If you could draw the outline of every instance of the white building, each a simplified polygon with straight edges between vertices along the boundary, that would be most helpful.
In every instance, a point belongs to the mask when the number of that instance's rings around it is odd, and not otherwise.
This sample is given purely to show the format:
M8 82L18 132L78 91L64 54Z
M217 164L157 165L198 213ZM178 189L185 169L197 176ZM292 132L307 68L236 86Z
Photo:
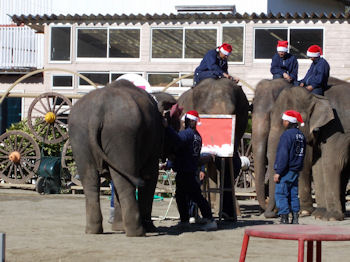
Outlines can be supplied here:
M154 90L161 89L175 78L185 74L192 73L206 52L224 42L232 43L234 50L229 61L229 72L249 84L242 86L250 99L255 95L252 89L260 79L272 77L269 71L272 56L276 50L277 39L287 39L292 47L290 51L298 57L299 65L299 79L303 77L310 64L305 55L307 47L312 44L317 44L323 47L325 57L331 65L331 75L344 79L349 77L348 71L350 58L350 52L346 47L350 45L349 28L349 15L344 15L346 1L337 0L319 1L254 0L218 1L213 5L212 1L192 1L190 6L187 1L174 0L170 1L157 0L149 1L134 0L131 5L126 1L99 1L97 6L94 1L72 1L62 0L52 2L51 10L44 15L38 12L22 13L17 12L12 14L12 20L18 25L27 25L43 36L42 65L37 64L37 68L60 68L81 73L99 85L103 85L123 74L129 72L141 74L150 82ZM73 75L65 73L50 71L42 75L42 81L28 85L20 84L13 91L18 92L41 92L54 90L63 93L75 93L86 92L92 88L89 84ZM178 95L189 87L183 81L175 84L168 91ZM6 74L7 81L0 81L0 89L5 90L9 85L10 75ZM22 112L26 111L31 99L22 99ZM5 68L2 59L0 69Z

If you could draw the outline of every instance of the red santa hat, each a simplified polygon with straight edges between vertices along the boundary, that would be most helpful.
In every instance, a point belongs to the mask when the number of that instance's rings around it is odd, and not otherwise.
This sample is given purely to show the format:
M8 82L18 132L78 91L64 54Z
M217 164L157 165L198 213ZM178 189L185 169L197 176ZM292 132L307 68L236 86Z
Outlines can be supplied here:
M194 110L190 110L192 111L188 111L184 116L183 121L185 118L189 118L188 119L196 121L199 126L200 124L200 120L198 112Z
M304 127L304 122L300 113L296 111L292 110L288 110L283 113L282 118L284 120L286 120L292 123L295 123L300 122L302 127L303 125Z
M280 41L279 39L277 46L277 51L284 52L288 52L288 41Z
M307 51L307 56L310 57L320 57L318 56L322 55L322 50L320 46L316 45L313 45L309 47Z
M218 48L220 52L227 56L229 56L232 51L232 46L230 44L224 43Z

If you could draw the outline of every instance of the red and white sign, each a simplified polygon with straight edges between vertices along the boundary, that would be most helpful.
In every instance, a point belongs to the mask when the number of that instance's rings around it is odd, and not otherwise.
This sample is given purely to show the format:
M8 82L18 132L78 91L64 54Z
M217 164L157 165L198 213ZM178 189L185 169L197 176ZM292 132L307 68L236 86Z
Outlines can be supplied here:
M150 89L150 85L148 81L140 75L131 73L127 73L129 74L125 74L117 78L117 80L119 80L123 79L127 80L131 82L136 86L147 91L151 90Z
M202 138L202 154L203 152L215 154L222 157L232 157L234 152L235 122L235 115L200 115L200 119L201 125L197 125L197 129L200 134Z

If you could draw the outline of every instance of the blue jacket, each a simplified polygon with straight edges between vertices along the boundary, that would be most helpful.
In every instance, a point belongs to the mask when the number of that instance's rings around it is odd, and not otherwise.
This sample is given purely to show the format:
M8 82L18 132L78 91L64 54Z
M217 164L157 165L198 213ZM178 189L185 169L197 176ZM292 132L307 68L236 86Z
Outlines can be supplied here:
M175 159L173 165L175 171L181 173L191 173L196 174L198 169L198 161L199 161L202 144L202 139L200 135L197 131L190 128L183 130L178 133L169 126L166 130L168 137L172 143L176 146L175 155Z
M323 94L323 92L327 86L329 76L330 68L329 64L328 63L325 59L321 57L315 60L314 60L305 76L301 81L302 84L303 82L306 86L310 84L313 88L313 89L312 93ZM321 93L320 93L320 89L321 89Z
M194 81L198 83L205 78L221 78L223 75L223 73L228 73L228 67L227 60L223 59L220 58L219 53L215 50L217 49L213 49L208 51L202 60L199 66L195 69L194 80ZM205 77L200 76L203 74Z
M305 153L306 140L302 132L297 128L288 129L281 135L277 150L275 163L274 168L275 172L283 177L288 171L298 172L302 170Z
M293 81L298 80L298 62L295 56L288 53L287 52L283 58L282 58L276 53L273 57L272 59L270 71L273 75L279 75L283 76L283 73L286 73L292 77Z

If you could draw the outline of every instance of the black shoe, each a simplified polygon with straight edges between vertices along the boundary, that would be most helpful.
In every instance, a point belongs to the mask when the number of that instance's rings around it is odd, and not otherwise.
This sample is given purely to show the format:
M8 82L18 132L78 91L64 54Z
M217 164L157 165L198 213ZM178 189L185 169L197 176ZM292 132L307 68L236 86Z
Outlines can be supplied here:
M291 224L299 224L298 219L299 217L299 213L297 212L293 212L293 214L291 215L293 215L292 219Z
M289 224L289 214L281 214L283 215L279 215L281 216L280 223L283 224Z

